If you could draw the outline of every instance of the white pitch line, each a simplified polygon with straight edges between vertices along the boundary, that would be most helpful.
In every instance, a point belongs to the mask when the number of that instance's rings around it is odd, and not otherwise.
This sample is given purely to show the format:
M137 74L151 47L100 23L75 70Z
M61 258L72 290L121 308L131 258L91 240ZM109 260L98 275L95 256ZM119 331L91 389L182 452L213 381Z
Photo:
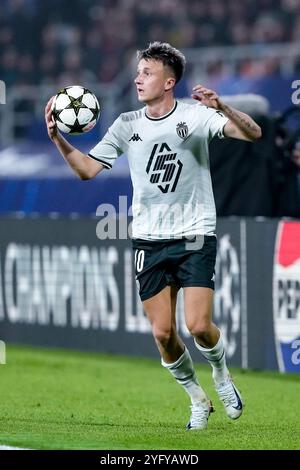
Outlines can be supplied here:
M3 445L0 445L0 450L30 450L28 449L15 447Z

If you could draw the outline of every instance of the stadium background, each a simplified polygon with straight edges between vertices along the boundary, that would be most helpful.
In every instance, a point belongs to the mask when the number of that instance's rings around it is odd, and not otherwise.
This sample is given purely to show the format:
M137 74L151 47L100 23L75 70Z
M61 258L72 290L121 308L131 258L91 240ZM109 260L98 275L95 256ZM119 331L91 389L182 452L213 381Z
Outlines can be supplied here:
M135 51L154 40L168 41L185 52L188 63L186 75L175 91L178 99L188 98L193 85L200 82L216 90L227 102L252 115L263 128L263 139L253 144L231 141L213 142L211 146L211 167L219 220L217 232L219 246L214 317L225 336L230 364L244 368L300 373L300 179L300 127L297 89L300 77L300 4L298 0L234 0L190 1L168 0L73 0L71 9L68 0L2 0L0 7L0 79L6 86L6 96L0 100L0 339L6 343L58 347L139 356L158 356L136 292L129 239L100 240L97 228L101 218L97 208L101 203L111 204L120 218L130 223L129 207L132 192L126 156L121 157L112 170L88 182L78 181L48 140L43 117L45 103L59 88L72 84L83 84L96 94L101 104L100 124L90 133L72 138L74 145L87 151L100 139L107 127L119 113L138 107L132 82L135 72ZM179 329L189 345L190 340L185 329L180 300L178 311ZM193 352L196 363L202 359Z

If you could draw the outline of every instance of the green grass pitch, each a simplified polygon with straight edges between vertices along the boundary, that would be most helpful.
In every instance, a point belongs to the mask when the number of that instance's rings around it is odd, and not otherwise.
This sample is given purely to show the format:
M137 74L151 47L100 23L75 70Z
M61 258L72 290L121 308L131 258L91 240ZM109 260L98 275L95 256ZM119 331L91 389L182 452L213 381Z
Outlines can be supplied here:
M198 377L212 399L217 411L210 416L208 430L188 432L184 428L189 419L189 397L160 365L159 360L132 358L92 353L42 349L7 345L7 364L0 366L0 394L1 398L0 415L0 444L36 449L95 449L116 450L131 449L156 450L249 449L300 449L300 443L300 376L265 372L247 372L231 369L234 378L243 395L246 405L243 416L238 421L230 421L226 416L213 388L210 366L197 365Z

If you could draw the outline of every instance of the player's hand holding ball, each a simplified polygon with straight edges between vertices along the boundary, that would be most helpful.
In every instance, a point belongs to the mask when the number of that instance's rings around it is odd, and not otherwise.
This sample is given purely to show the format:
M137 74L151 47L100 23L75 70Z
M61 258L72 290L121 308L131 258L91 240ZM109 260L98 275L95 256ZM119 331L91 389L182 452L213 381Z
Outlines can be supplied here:
M57 127L55 122L53 119L52 114L52 110L51 108L54 97L55 96L51 97L47 104L45 108L45 120L46 122L48 135L51 140L53 140L57 134Z
M57 130L73 135L85 133L93 129L100 115L100 105L95 95L89 90L81 86L70 86L59 91L57 95L51 98L47 104L45 110L45 117L47 126L48 134L51 140L57 135Z

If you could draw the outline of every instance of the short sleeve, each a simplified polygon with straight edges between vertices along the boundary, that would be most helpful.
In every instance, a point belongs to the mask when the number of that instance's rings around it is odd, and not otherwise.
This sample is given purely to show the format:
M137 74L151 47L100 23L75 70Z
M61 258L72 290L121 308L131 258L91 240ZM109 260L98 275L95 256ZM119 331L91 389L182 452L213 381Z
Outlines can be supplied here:
M122 148L122 122L121 117L117 118L99 143L89 151L88 155L92 158L100 162L106 169L111 169L115 161L124 151Z
M225 137L224 132L224 127L226 123L230 120L226 117L219 111L212 108L203 107L204 109L200 110L203 112L203 116L202 116L205 133L210 141L211 141L213 137L217 136L221 139Z

